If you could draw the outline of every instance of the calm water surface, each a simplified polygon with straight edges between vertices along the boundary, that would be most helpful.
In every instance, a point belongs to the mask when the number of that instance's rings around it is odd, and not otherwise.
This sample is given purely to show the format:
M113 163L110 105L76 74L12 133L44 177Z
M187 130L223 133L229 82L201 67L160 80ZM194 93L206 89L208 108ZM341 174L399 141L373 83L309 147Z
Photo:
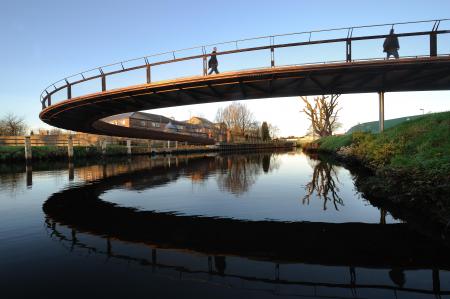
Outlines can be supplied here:
M85 163L34 164L27 168L21 165L0 165L0 287L2 298L90 298L99 297L122 298L276 298L450 298L450 249L442 242L415 231L414 226L390 215L389 211L376 207L354 187L355 174L340 166L295 151L221 155L217 154L163 157L140 157Z

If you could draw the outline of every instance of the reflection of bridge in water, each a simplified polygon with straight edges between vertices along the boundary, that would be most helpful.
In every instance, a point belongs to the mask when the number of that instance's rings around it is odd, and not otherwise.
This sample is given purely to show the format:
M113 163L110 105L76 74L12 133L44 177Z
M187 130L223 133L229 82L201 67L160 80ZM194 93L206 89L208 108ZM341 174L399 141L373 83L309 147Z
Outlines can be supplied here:
M148 254L140 257L131 255L114 250L114 244L122 242L113 238L105 237L103 248L98 245L90 245L79 240L85 234L58 224L50 218L46 218L46 227L50 236L60 241L66 249L72 251L82 250L89 254L96 254L105 255L108 259L115 259L146 267L151 267L152 273L173 279L191 281L202 281L207 283L222 284L228 287L258 291L269 292L275 295L306 296L317 298L331 298L327 294L327 289L342 291L349 290L352 295L336 295L332 298L365 298L360 294L366 291L384 292L382 298L401 298L403 294L428 294L440 297L450 295L450 290L441 290L440 270L436 268L427 270L431 285L430 289L402 286L405 282L405 269L394 268L384 274L392 280L393 284L358 283L358 267L350 265L347 268L349 281L340 278L341 282L319 282L311 280L298 280L289 277L289 270L285 276L282 269L294 266L300 268L307 266L303 264L288 264L266 261L251 261L258 268L266 266L272 269L271 277L245 274L238 271L227 269L227 259L236 259L236 257L229 257L222 255L196 255L198 259L203 260L205 266L199 269L197 265L190 266L182 263L175 265L171 262L158 262L158 254L164 254L166 250L150 246ZM343 273L345 266L338 267ZM118 248L123 248L123 243ZM184 252L180 254L188 254Z
M42 110L39 117L48 124L66 129L91 133L140 138L163 139L204 143L212 143L209 139L145 129L134 129L112 125L100 120L105 117L121 113L166 107L224 101L336 93L356 93L379 92L380 129L383 130L384 116L384 92L396 91L447 90L450 83L450 55L438 52L438 37L446 36L450 31L439 29L450 20L439 20L332 29L266 37L230 42L236 45L236 49L218 52L219 58L244 53L254 53L265 51L270 55L270 66L266 68L226 72L210 76L206 74L208 51L213 45L170 52L174 57L164 60L164 54L145 57L97 68L68 77L56 82L46 89L41 96ZM429 44L429 53L418 53L414 56L393 60L366 57L356 61L352 56L352 49L361 42L384 39L387 34L355 34L368 29L378 28L385 31L391 27L413 26L419 24L430 25L425 31L408 31L397 33L398 38L425 37L424 44ZM345 45L344 60L291 66L276 66L275 52L287 48L300 48L314 45ZM203 75L156 82L152 82L150 71L156 67L187 61L196 61L203 66ZM106 81L108 77L141 69L146 71L146 83L117 89L108 90ZM91 80L101 80L101 91L72 98L72 87ZM324 32L341 34L338 38L324 39L312 39ZM66 100L55 104L51 97L66 90ZM239 48L239 44L251 41L263 43L263 46ZM277 43L287 36L293 36L296 41L291 43ZM298 41L298 36L309 36L306 41ZM197 55L185 55L196 51L203 51Z
M167 159L154 162L152 167L143 163L136 163L136 167L124 165L116 169L99 167L100 174L92 178L88 185L77 185L52 195L44 204L47 226L52 236L62 241L69 249L78 248L149 267L163 273L168 269L172 278L211 281L211 277L223 284L231 284L229 278L249 284L249 288L261 288L260 282L272 292L284 286L298 286L302 292L316 292L317 296L325 289L350 290L356 299L361 292L372 290L391 292L388 296L404 293L450 295L450 291L441 289L440 277L443 272L446 278L450 267L450 259L447 254L448 248L437 242L421 236L411 231L406 224L314 223L291 223L264 221L244 221L206 217L178 216L168 213L159 213L118 206L101 200L101 194L109 190L120 187L136 190L143 190L166 184L179 178L180 174L199 178L230 164L225 157L211 157L173 160L169 163ZM324 282L290 277L288 268L293 265L298 268L321 265L327 269L344 269L349 280L338 282ZM158 257L169 249L181 250L182 254L193 253L207 264L207 269L197 269L188 265L175 265L163 262ZM269 267L274 272L270 277L231 271L230 265L235 258ZM400 286L404 283L404 271L426 270L425 280L430 282L430 289ZM357 274L366 271L377 273L381 270L393 283L365 283ZM118 242L144 247L150 256L137 257L126 252L122 254ZM257 164L260 168L270 170L269 160L262 153L259 158L249 158L247 163ZM104 238L104 246L86 244L82 241L85 234ZM237 283L232 287L242 287Z

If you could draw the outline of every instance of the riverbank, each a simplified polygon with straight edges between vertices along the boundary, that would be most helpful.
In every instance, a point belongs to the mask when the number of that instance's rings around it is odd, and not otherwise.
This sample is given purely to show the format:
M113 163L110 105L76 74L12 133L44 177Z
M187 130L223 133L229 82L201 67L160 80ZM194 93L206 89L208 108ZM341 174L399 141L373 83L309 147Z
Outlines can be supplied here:
M162 147L154 148L147 146L109 145L105 147L95 146L73 146L73 160L84 159L96 159L104 157L117 156L142 155L156 155L179 154L210 152L248 151L251 150L266 149L289 148L297 146L291 142L261 142L259 143L226 143L209 146L186 146ZM69 157L69 151L67 146L33 146L31 149L33 161L50 161L67 160ZM0 163L16 162L25 161L25 148L22 146L0 146Z
M311 152L318 152L330 154L336 159L348 165L358 165L367 168L372 174L357 180L358 189L364 193L375 195L375 201L384 202L398 209L407 209L424 216L444 229L450 229L450 112L443 112L424 116L391 128L380 134L364 133L355 133L348 135L327 137L305 145L304 150Z

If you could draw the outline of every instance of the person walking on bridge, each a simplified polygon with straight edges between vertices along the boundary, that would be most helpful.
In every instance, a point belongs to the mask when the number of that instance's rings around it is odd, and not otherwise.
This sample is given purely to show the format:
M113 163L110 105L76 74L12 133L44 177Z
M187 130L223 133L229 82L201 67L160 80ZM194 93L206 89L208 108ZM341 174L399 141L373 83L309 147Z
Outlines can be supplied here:
M397 60L399 57L398 50L400 49L399 42L397 37L394 33L394 29L392 28L389 35L385 40L383 46L384 52L386 52L387 57L385 58L389 59L392 54Z
M210 70L211 71L207 74L210 75L214 72L217 74L219 74L218 67L218 61L216 55L217 49L218 48L214 47L212 52L211 55L210 59L208 62L208 67Z

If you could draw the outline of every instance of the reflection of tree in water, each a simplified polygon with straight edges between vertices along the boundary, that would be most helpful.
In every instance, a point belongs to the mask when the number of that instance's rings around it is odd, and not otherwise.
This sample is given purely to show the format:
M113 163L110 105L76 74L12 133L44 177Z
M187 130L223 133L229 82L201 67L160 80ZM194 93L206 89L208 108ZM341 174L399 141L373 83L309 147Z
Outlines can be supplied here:
M314 160L312 180L305 186L306 194L303 198L302 201L303 204L309 204L311 195L312 196L315 192L319 199L323 199L324 203L323 205L323 209L326 210L328 201L332 202L336 210L339 210L338 205L343 206L344 204L342 199L339 195L339 189L338 184L340 183L338 178L338 174L335 166L327 162L318 160Z
M262 172L267 173L279 168L280 164L278 158L270 153L263 153L265 154L248 155L244 156L240 155L225 156L217 158L218 167L220 170L217 175L217 181L220 191L228 191L236 195L240 195L248 191L253 184L255 183L257 178Z

